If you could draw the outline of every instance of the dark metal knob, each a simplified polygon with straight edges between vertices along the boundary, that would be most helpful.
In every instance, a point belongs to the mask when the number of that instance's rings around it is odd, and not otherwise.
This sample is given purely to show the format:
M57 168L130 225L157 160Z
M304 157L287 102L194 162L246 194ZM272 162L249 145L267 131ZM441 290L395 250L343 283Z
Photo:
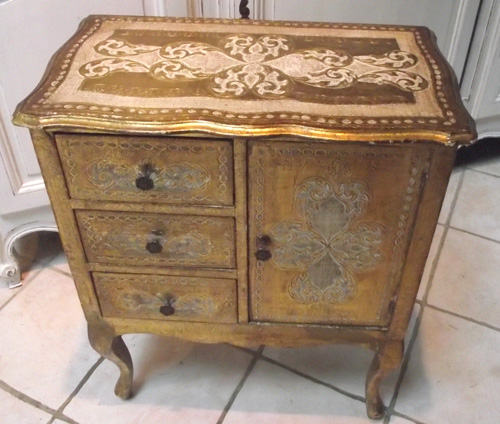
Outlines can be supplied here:
M155 254L161 253L162 249L162 245L159 240L155 240L147 242L146 246L146 250L150 253Z
M266 249L260 249L255 252L255 256L258 261L262 261L264 262L270 259L271 259L272 255L270 251Z
M175 313L175 309L174 304L176 299L175 298L171 296L167 296L166 301L165 299L165 304L161 306L159 310L162 315L166 316L170 316L174 314Z
M135 183L137 188L141 190L146 191L150 190L154 188L154 181L148 176L141 176L136 179Z
M272 243L272 238L268 235L261 235L256 238L256 247L257 249L255 253L255 256L258 261L266 261L270 259L271 259L272 255L268 248Z
M154 182L151 177L156 171L154 166L150 163L143 163L140 167L139 177L137 177L135 182L137 188L141 190L146 191L150 190L154 188Z
M261 235L263 236L258 236L257 239L256 244L258 249L262 249L267 247L271 245L272 241L270 236L268 235Z

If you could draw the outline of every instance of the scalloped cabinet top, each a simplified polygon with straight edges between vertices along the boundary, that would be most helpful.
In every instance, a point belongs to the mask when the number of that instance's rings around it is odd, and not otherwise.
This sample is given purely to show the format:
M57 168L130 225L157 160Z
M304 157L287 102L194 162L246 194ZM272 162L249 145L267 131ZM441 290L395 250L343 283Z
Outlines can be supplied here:
M77 33L54 57L41 84L17 109L14 122L29 127L79 128L139 132L203 131L223 135L259 136L266 135L291 135L340 140L387 141L426 140L449 144L466 144L476 139L474 124L461 102L454 76L436 46L432 34L427 28L417 27L194 19L100 16L91 16L83 21Z

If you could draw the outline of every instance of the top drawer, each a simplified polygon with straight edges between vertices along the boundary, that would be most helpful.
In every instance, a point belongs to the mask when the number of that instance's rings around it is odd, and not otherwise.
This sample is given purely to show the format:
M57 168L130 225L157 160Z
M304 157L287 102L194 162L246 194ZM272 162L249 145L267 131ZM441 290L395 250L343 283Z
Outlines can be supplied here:
M57 134L56 140L70 196L76 199L140 202L146 201L160 203L199 205L233 205L233 198L232 142L228 140L212 140L165 137L112 136L98 135Z

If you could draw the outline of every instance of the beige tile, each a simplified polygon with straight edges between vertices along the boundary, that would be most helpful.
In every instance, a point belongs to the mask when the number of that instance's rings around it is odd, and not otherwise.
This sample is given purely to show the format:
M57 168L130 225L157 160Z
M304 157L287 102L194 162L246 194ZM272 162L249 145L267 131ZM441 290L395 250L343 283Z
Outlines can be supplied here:
M442 238L444 231L444 227L438 224L436 228L428 256L422 277L421 282L417 296L417 300L422 300L424 296L426 289L428 285L431 274L433 264L436 258Z
M51 415L17 398L1 389L0 390L0 422L3 424L27 424L46 423L50 420Z
M367 424L372 422L366 417L366 408L364 403L350 398L324 386L317 384L274 365L265 362L261 360L256 365L236 399L224 420L224 424L330 424L336 423L349 424Z
M16 389L52 408L57 409L66 399L100 356L91 349L87 340L86 325L72 280L68 277L46 268L23 289L23 291L0 312L0 378Z
M500 404L497 399L500 386L500 333L457 317L427 308L419 332L395 407L396 411L426 423L468 424L472 423L493 424L500 422Z
M500 275L500 244L455 230L449 229L437 267L432 287L429 294L428 303L470 318L487 323L500 328L500 287L498 283Z
M263 355L294 369L353 394L365 397L365 381L368 369L374 355L372 351L357 346L339 345L325 345L321 346L294 348L280 348L268 347L264 349ZM399 371L397 369L385 379L381 386L381 394L385 403L389 403L393 394ZM407 335L408 341L414 326L414 324L420 310L419 304L415 306Z
M477 234L500 241L500 178L469 170L467 170L464 176L464 180L452 215L451 224L453 226Z
M457 167L453 169L451 174L446 193L442 206L438 222L442 224L446 223L450 213L452 204L463 172L464 171L463 167Z
M124 401L116 397L113 391L118 375L118 371L115 365L106 360L96 370L81 390L65 409L64 414L83 424L92 423L120 424L151 423L165 422L189 424L205 424L216 423L233 392L239 383L253 356L223 344L214 345L187 343L178 340L149 335L129 335L124 338L133 358L135 371L134 388L135 395L132 399Z
M10 289L7 284L0 283L0 309L15 295L19 294L23 287L23 286L18 287L16 288Z

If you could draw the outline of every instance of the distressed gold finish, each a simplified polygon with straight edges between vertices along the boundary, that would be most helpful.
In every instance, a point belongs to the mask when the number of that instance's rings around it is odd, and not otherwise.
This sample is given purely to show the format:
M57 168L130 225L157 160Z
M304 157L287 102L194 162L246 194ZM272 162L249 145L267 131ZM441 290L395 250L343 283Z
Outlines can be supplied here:
M234 251L234 219L226 217L209 217L170 215L142 214L117 212L92 211L77 211L76 215L82 236L82 240L88 260L92 262L127 265L185 266L190 267L235 268ZM151 243L157 243L161 250L157 252L150 252L147 245Z
M236 281L207 278L179 277L101 273L93 273L94 282L102 312L104 317L116 317L154 319L164 319L186 321L236 323ZM168 301L175 310L170 316L163 316L159 309Z
M449 144L470 142L475 136L470 117L460 104L453 75L438 50L428 29L419 27L344 24L253 22L227 20L93 16L84 21L79 31L58 53L48 74L37 90L16 112L16 122L31 127L79 127L94 130L114 130L140 133L186 131L204 131L221 135L294 135L336 140L431 140Z
M77 32L54 58L41 84L17 109L14 122L29 127L89 329L89 339L95 350L118 366L121 374L114 392L125 399L132 394L132 361L121 336L131 332L152 333L208 343L225 342L240 345L306 346L328 343L352 343L376 352L366 380L367 413L372 419L383 416L383 405L378 392L381 381L401 363L404 337L458 145L473 142L476 136L472 120L461 103L455 79L426 28L372 25L97 16L86 18Z
M262 322L335 323L342 324L387 326L391 317L389 306L397 290L411 226L418 210L419 194L429 167L430 153L426 145L411 145L403 149L390 146L371 147L359 144L343 145L339 144L321 145L314 143L282 143L257 141L251 143L249 158L250 197L249 202L249 248L255 250L255 240L262 235L270 235L271 260L263 263L250 254L250 299L252 320Z
M233 205L232 145L230 141L212 141L197 139L185 139L173 138L168 140L153 138L135 138L125 137L62 134L56 137L63 167L71 196L76 199L83 199L182 204ZM141 178L149 180L152 185L144 190L136 185Z

